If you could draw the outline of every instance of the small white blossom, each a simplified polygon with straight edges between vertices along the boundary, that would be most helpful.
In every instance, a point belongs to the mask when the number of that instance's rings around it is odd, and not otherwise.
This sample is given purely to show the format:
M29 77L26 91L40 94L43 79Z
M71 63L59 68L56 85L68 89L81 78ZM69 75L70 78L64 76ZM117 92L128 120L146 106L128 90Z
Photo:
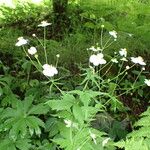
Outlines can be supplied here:
M72 121L71 120L67 120L65 119L64 121L66 125L67 129L68 128L72 126Z
M150 86L150 79L145 79L144 82L147 86Z
M101 25L101 28L104 28L104 25Z
M57 54L56 57L59 58L60 56L60 54Z
M102 145L103 147L107 144L110 139L111 138L105 138L107 139L103 140Z
M118 63L118 60L116 58L112 58L111 61L114 63Z
M65 119L64 121L66 125L67 128L71 127L78 128L78 124L73 122L70 120Z
M45 64L41 67L43 67L43 74L48 77L52 77L56 74L58 74L58 70L53 66L51 65Z
M128 66L126 66L127 71L129 69L131 68Z
M117 33L114 29L113 31L109 31L109 34L112 36L116 39L117 37Z
M28 40L24 39L23 37L19 37L18 40L18 42L14 45L17 46L21 46L27 44Z
M145 69L145 67L142 67L143 72Z
M127 55L127 49L126 48L122 48L119 52L120 56L122 56L126 57Z
M103 58L103 54L101 53L100 53L96 55L95 54L91 55L89 60L92 64L93 63L94 66L97 66L101 64L106 64L106 60Z
M141 56L137 56L139 57L131 57L131 61L136 64L145 65L146 65L146 64Z
M33 55L37 53L37 49L34 47L30 47L30 49L28 49L28 53L31 55Z
M49 23L46 21L42 21L41 24L38 25L38 27L45 27L51 25L53 23Z
M36 37L36 34L32 34L33 37Z

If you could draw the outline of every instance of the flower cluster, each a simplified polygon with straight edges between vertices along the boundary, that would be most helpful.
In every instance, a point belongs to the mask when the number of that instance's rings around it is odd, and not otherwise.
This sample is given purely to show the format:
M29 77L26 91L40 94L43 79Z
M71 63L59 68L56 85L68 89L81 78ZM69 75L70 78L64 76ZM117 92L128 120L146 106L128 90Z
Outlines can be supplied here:
M101 53L97 53L99 54L94 55L96 54L91 55L89 59L90 62L93 63L94 66L97 66L101 64L106 64L106 60L103 58L105 56Z
M121 48L121 50L119 52L120 56L127 57L127 49L125 48Z
M42 21L41 24L38 25L38 27L45 27L51 25L53 23L49 23L46 21Z
M115 39L117 39L117 33L114 29L113 31L109 31L109 34Z
M131 61L136 64L143 65L141 66L145 65L146 65L146 64L141 56L137 56L139 57L131 57Z
M57 71L56 67L53 66L48 64L45 64L42 66L43 70L44 71L42 71L44 75L48 77L52 77L57 74L58 74L58 69ZM28 40L23 38L24 37L19 37L17 43L16 42L15 46L23 46L27 44L28 42ZM32 55L35 55L35 57L38 61L39 64L41 65L39 61L35 54L37 53L37 51L36 47L31 46L28 50L27 49L28 54ZM46 21L42 21L41 24L38 25L38 27L45 27L51 25L51 23L49 23ZM58 58L61 56L58 54L55 56ZM34 34L31 36L36 37L36 35ZM30 57L29 55L27 56Z
M145 79L144 82L147 86L150 86L150 79Z
M58 69L57 71L56 67L53 66L48 64L45 64L42 66L43 70L44 71L42 71L45 76L49 77L53 77L54 75L58 74Z
M20 46L22 46L28 43L28 40L23 38L24 37L19 37L18 40L18 42L14 45L19 47Z
M31 55L33 55L37 53L37 49L34 47L30 47L30 49L28 49L28 53Z

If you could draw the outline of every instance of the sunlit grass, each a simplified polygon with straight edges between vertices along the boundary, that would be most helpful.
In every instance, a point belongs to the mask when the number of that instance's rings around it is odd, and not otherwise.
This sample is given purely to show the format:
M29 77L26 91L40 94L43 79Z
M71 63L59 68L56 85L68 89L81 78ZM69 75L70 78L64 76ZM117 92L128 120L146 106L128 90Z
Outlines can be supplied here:
M42 3L44 0L0 0L0 5L4 5L10 7L15 7L16 4L20 2L22 3L25 2L29 2L33 3L38 4Z

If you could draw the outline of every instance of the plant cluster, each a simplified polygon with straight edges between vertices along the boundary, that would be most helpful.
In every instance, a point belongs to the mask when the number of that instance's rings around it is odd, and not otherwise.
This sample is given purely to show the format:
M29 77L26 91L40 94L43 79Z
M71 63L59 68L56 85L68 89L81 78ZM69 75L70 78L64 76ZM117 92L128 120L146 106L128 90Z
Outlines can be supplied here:
M130 57L126 48L121 48L117 51L115 51L113 56L109 56L105 54L105 50L115 44L119 37L118 33L114 30L107 32L108 35L105 38L106 32L104 35L105 25L101 24L100 42L86 49L89 54L88 60L89 64L87 68L82 65L78 65L79 69L80 77L74 81L73 80L68 70L60 66L59 61L61 55L57 54L56 57L56 62L51 62L47 54L46 32L47 26L52 25L46 21L43 21L37 26L43 28L44 33L42 41L36 34L31 35L39 42L40 46L33 46L27 38L19 37L15 45L16 47L20 47L26 56L23 60L18 60L14 67L17 72L9 72L9 69L1 61L0 67L3 72L0 79L0 96L1 100L0 105L0 149L3 150L50 150L48 149L55 150L61 149L70 150L114 150L118 148L125 148L125 150L136 149L138 143L138 148L144 150L149 149L149 131L150 125L149 121L150 113L149 109L142 114L142 118L133 125L128 112L130 108L124 105L123 98L127 98L129 95L135 97L135 93L139 96L143 97L143 91L147 89L150 85L150 80L147 74L149 73L146 69L147 62L140 56L134 56ZM40 54L43 53L45 59L40 60ZM129 133L128 128L129 124L133 131ZM134 77L129 76L130 72L134 74ZM74 83L74 86L68 85L70 83ZM22 70L18 68L21 64Z

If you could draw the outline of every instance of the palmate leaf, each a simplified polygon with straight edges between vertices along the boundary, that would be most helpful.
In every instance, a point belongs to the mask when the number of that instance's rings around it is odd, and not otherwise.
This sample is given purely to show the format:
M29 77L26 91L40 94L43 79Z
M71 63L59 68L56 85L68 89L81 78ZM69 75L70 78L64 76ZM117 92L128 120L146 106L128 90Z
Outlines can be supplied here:
M59 146L60 144L60 148L65 148L65 150L66 150L66 147L67 149L69 145L69 148L71 148L70 141L62 138L56 138L58 139L53 139L52 141L58 144ZM70 149L70 150L71 150L72 149Z
M30 96L26 97L25 98L23 102L20 104L23 105L23 108L26 114L27 110L28 111L31 106L33 102L34 98L31 94ZM18 107L18 109L19 109L19 108Z
M76 120L82 125L84 123L84 119L85 117L83 112L80 106L75 104L73 107L73 114Z
M28 132L32 135L34 132L34 130L36 134L39 135L41 134L41 130L40 127L44 128L45 126L44 122L36 116L33 115L39 114L43 114L47 113L48 109L43 103L41 104L36 105L32 105L33 100L33 96L26 97L24 101L18 100L17 104L15 108L9 108L5 109L3 115L2 114L3 127L2 125L3 130L9 130L9 135L10 137L14 137L16 138L20 135L21 137L25 137L25 136Z
M88 106L90 103L92 98L94 98L102 93L90 90L82 91L78 90L74 90L72 91L71 91L68 93L75 94L79 95L79 98L84 105L84 106Z
M96 113L100 111L100 109L95 107L87 106L88 107L84 106L80 109L82 109L82 112L84 112L84 119L85 121L92 120L92 119L96 114Z
M57 100L50 100L46 103L51 107L52 110L58 110L56 111L63 110L70 110L71 106L74 104L75 100L74 96L70 94L65 94L62 98L61 100L55 99Z
M30 142L32 142L28 139L19 139L15 141L7 137L8 138L3 139L5 140L0 140L0 150L19 150L17 149L22 150L29 150L31 146Z
M30 116L26 118L26 125L29 127L31 136L33 133L30 131L34 130L37 135L40 135L41 133L41 131L39 127L41 127L45 128L45 126L44 122L40 119L34 116Z
M9 133L9 136L13 138L13 137L17 137L18 134L19 136L19 134L23 137L26 135L27 131L27 127L24 119L20 119L19 121L15 122L11 129Z
M41 104L35 105L32 106L30 110L29 108L28 114L33 114L31 115L35 114L34 115L42 114L46 114L49 110L47 106L42 103Z
M2 106L10 106L15 107L17 103L18 100L16 95L12 93L9 94L8 92L7 95L3 98L1 104L2 102Z

